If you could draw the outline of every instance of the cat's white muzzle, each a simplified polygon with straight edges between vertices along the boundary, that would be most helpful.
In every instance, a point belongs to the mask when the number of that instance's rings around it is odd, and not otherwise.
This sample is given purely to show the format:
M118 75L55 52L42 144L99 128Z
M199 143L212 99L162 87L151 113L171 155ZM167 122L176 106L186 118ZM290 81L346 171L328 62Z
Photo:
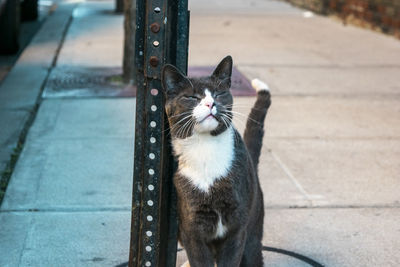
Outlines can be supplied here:
M219 123L214 116L217 112L216 108L214 105L211 110L208 106L202 105L198 105L193 111L193 116L196 118L197 122L196 126L194 128L195 131L199 133L209 132L214 130L218 127Z

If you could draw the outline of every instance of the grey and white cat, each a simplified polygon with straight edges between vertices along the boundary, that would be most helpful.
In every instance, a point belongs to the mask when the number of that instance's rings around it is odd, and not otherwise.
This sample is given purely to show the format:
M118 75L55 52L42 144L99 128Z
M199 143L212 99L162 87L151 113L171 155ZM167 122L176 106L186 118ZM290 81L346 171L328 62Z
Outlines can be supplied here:
M233 98L230 92L232 68L232 58L228 55L219 64L211 76L202 78L188 78L172 65L167 65L163 68L162 81L166 97L165 109L169 120L173 150L178 163L178 169L174 176L174 184L177 190L179 223L179 240L186 250L191 267L211 267L215 265L228 267L243 266L255 267L263 266L262 251L263 220L264 216L263 197L257 173L257 169L264 131L263 130L265 116L270 105L270 95L267 85L258 80L253 83L257 90L257 100L248 118L243 140L232 124L233 111L232 113Z

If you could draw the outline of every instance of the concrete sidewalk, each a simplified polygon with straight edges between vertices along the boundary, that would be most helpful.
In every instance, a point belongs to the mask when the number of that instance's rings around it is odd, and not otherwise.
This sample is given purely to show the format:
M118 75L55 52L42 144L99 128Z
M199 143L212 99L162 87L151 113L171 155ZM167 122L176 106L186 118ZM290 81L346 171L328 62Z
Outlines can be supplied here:
M250 79L258 77L270 84L274 101L267 119L266 134L260 165L260 174L266 208L263 244L303 254L327 266L400 266L400 260L400 178L400 42L393 38L339 23L320 16L304 17L303 12L284 3L270 0L242 1L191 1L190 66L214 65L227 54L232 54L236 67ZM133 150L135 98L93 98L44 98L28 135L24 148L14 171L0 210L0 266L114 266L128 261ZM67 2L60 6L72 16L72 23L54 30L67 32L59 52L51 48L63 41L43 41L40 46L46 55L57 56L56 67L119 67L122 62L122 16L112 15L114 3L110 1L80 2L74 10ZM40 56L19 61L4 84L30 84L38 93L45 82L47 73L28 78L15 72L24 65L41 68ZM275 253L265 253L265 266L309 266L301 261ZM246 115L255 98L241 97L235 99L237 111ZM242 132L245 119L237 116L234 122ZM181 251L178 264L186 258Z

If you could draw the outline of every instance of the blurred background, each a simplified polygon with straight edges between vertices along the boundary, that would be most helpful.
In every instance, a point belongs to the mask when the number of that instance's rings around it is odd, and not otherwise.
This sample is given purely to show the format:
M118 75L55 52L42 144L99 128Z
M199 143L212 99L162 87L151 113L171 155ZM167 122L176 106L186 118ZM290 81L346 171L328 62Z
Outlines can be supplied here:
M264 244L302 254L326 266L400 266L400 117L400 0L223 0L219 1L189 0L190 18L189 51L189 76L209 75L220 60L230 54L234 61L233 83L232 88L236 113L234 123L241 133L256 94L248 82L257 77L271 86L272 104L266 119L265 135L259 170L265 205ZM0 266L115 266L127 262L129 250L136 92L133 59L134 51L135 1L27 0L0 0L0 164L1 170L0 203ZM265 266L311 266L304 262L278 253L264 252ZM187 259L182 250L178 255L177 267Z

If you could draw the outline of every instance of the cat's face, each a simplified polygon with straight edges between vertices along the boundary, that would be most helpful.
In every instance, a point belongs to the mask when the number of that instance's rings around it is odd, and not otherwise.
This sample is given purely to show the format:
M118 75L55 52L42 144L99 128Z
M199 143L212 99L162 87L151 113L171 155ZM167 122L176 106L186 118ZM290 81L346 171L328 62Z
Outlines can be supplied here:
M186 138L190 136L195 132L200 133L209 133L212 135L217 135L223 132L230 126L232 118L232 112L231 112L233 101L230 91L232 67L232 58L228 56L221 61L211 76L197 79L184 76L181 72L171 65L167 65L163 68L162 75L162 82L166 97L166 103L165 108L169 120L171 135L175 138Z

